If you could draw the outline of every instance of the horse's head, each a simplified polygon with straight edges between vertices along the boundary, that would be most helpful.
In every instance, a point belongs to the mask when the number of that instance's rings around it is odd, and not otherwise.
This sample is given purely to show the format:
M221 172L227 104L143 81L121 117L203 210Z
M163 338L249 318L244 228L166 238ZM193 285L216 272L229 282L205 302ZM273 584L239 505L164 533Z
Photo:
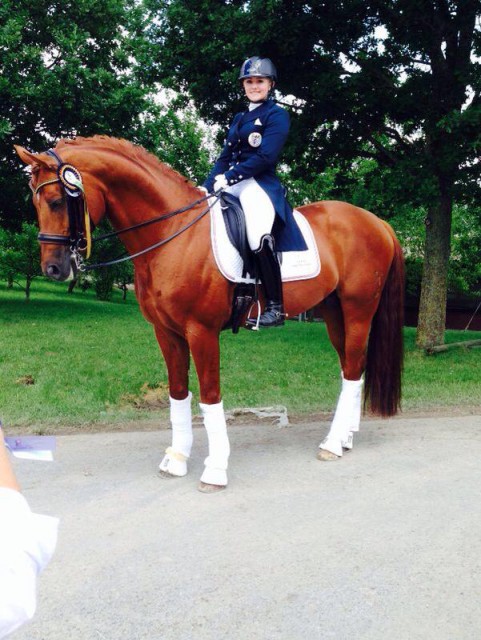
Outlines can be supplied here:
M32 170L30 185L33 195L33 202L37 212L40 231L39 238L41 245L41 260L42 270L45 275L59 281L65 280L77 266L77 255L89 253L90 248L90 219L86 207L84 212L84 196L82 178L77 171L54 154L44 153L34 154L19 146L14 147L24 163L31 166ZM93 219L96 223L103 215L105 207L98 197L89 197L89 206L92 200L96 203ZM79 179L79 189L69 183L69 179L73 179L74 183Z

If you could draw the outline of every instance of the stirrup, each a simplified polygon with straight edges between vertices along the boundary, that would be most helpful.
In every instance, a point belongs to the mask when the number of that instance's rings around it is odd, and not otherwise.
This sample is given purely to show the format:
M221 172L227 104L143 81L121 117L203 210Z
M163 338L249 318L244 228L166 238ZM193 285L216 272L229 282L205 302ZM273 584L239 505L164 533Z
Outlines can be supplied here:
M285 315L282 304L269 301L268 302L265 310L258 319L251 318L246 321L246 328L253 329L258 327L267 328L281 326L283 326L285 322Z

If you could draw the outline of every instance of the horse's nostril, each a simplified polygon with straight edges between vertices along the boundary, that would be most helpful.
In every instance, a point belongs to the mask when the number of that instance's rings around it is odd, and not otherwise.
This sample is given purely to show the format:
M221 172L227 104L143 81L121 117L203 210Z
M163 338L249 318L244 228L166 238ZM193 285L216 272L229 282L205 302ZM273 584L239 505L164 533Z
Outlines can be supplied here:
M49 264L47 267L46 272L47 276L51 277L55 277L59 275L60 274L60 270L57 265L53 264Z

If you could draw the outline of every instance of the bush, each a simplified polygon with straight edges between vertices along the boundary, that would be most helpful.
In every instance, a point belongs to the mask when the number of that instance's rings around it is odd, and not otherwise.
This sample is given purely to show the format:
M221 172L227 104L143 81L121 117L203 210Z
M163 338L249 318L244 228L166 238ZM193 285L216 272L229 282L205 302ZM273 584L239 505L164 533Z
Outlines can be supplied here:
M6 280L10 287L14 282L24 290L27 300L30 298L30 289L33 279L41 274L40 255L37 237L38 231L36 225L23 223L21 232L12 232L0 228L0 278ZM22 280L26 281L24 285L19 282Z

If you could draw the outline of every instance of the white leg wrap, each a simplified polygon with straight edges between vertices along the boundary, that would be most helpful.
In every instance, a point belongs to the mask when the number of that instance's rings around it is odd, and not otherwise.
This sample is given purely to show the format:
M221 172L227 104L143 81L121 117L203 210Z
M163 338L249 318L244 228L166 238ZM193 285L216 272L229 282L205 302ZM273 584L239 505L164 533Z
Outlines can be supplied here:
M192 395L189 391L188 397L182 400L177 400L170 397L170 419L172 427L172 446L166 450L166 454L159 466L160 470L175 476L185 476L187 473L187 460L190 456L193 439L191 402Z
M199 403L208 437L209 450L209 454L205 461L205 470L201 477L201 481L208 484L218 485L223 486L227 486L227 469L230 450L225 417L222 400L219 404L210 405Z
M342 378L342 389L338 401L335 414L328 434L319 447L341 457L343 448L348 449L352 449L353 444L353 432L359 431L360 420L361 416L361 404L363 379L353 381Z

